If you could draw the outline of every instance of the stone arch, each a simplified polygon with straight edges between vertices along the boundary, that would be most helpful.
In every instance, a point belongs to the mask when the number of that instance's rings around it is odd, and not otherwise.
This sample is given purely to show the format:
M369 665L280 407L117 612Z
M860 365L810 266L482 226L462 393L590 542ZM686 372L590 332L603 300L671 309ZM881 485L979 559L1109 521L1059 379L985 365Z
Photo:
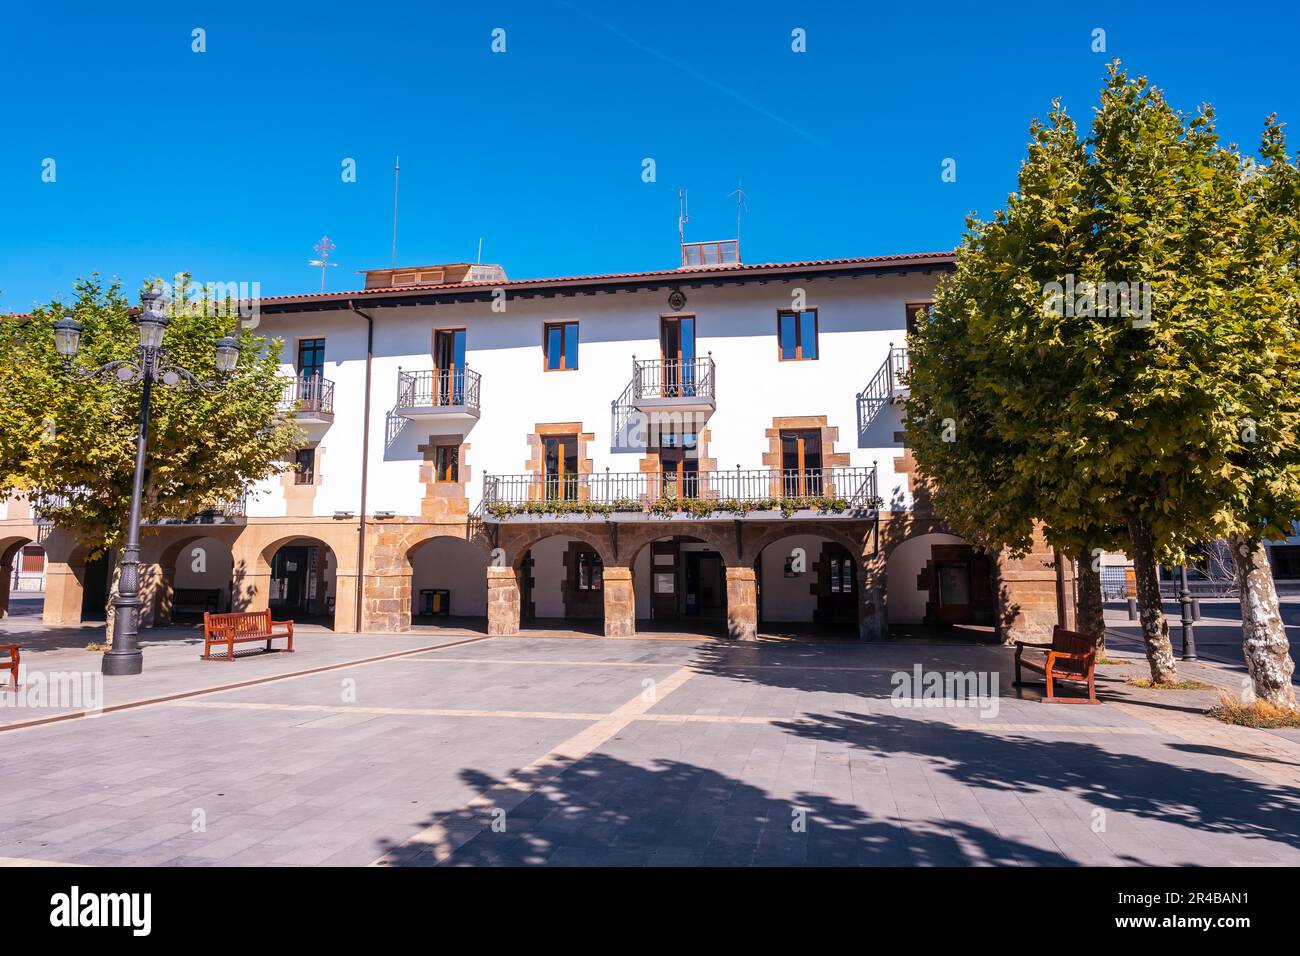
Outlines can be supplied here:
M971 602L987 603L988 624L992 625L994 607L991 580L978 581L976 576L988 576L990 557L981 555L963 538L951 532L926 530L893 543L885 563L891 622L898 624L930 624L953 623L936 618L938 584L936 564L946 558L956 565L963 561L968 562L966 582L958 582L969 593ZM987 595L982 591L987 586Z
M350 589L355 578L344 574L344 557L329 539L310 533L313 529L309 527L299 534L282 535L254 552L252 593L241 594L237 610L271 608L274 618L326 624L336 631L352 631L355 623L350 618L354 603ZM304 566L299 563L311 559L298 553L286 554L281 560L280 569L283 576L275 577L277 555L288 548L317 548L316 566ZM265 595L258 587L264 580L266 584ZM241 556L235 553L234 560L239 561Z
M0 538L0 619L6 618L9 612L10 592L15 562L25 547L30 544L36 543L33 538L25 536L7 536Z
M686 526L676 523L672 526L651 526L642 530L625 551L631 604L626 637L638 630L668 630L716 634L725 630L728 614L728 578L736 568L734 543L727 540L725 531L703 524Z
M766 528L755 538L745 541L745 557L750 564L758 558L763 550L774 542L793 535L811 535L828 539L844 546L861 564L873 549L872 528L869 522L848 522L844 524L829 520L817 521L786 522L774 527Z
M516 538L508 543L503 541L500 546L505 550L509 566L518 571L526 554L536 545L547 538L558 536L574 538L591 546L600 556L603 564L608 567L617 565L611 545L606 534L591 531L575 522L571 525L565 524L549 524L535 529L521 530Z
M421 537L406 548L400 568L394 573L387 576L386 588L381 583L374 598L367 594L366 619L385 617L391 629L407 630L415 620L425 618L425 599L431 600L429 620L419 620L423 624L438 624L437 618L459 619L460 625L478 629L487 615L487 570L491 556L487 541L481 536L466 536L436 532ZM396 609L390 602L398 602Z
M874 612L870 584L862 557L863 543L854 536L823 525L801 522L787 524L781 533L768 533L750 550L757 582L756 614L765 634L813 633L822 636L867 636Z
M239 531L224 525L196 525L185 527L184 531L160 547L151 583L153 594L148 606L152 608L151 620L155 627L171 623L178 608L176 593L178 589L185 592L180 608L195 613L215 607L215 613L221 613L244 609L243 589L247 571L235 554L235 545ZM203 555L202 567L196 567L197 556L192 553L196 543L209 540L218 542L225 553ZM188 567L181 567L186 557L191 559ZM215 565L209 570L206 565L210 560ZM230 565L226 569L226 556Z
M670 524L641 523L621 526L630 530L620 532L619 549L621 562L629 567L644 548L652 542L675 536L688 537L707 544L719 553L727 567L740 566L743 562L737 545L734 522L705 522L701 521L687 525L677 521Z
M607 537L574 524L571 528L568 524L552 525L527 534L506 550L511 562L508 569L518 584L520 622L564 622L565 629L589 630L601 625L605 618L606 584L611 577L622 581L628 571L612 564L612 549ZM600 567L596 572L583 563L582 548L573 548L575 543L588 547L599 557ZM488 575L500 570L488 567Z

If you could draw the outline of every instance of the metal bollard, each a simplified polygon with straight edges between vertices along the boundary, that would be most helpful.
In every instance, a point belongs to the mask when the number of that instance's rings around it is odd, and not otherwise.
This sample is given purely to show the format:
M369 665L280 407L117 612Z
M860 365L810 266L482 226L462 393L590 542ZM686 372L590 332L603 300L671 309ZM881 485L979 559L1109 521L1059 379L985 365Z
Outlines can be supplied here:
M1128 619L1135 622L1139 618L1136 598L1132 597L1127 598L1128 612Z

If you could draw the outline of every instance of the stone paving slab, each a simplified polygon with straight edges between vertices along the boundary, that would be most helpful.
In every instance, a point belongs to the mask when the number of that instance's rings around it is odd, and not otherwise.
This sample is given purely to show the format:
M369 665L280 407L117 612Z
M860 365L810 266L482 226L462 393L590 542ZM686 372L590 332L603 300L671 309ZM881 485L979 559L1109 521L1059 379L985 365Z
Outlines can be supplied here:
M0 732L0 763L8 772L0 800L0 860L133 865L891 865L1300 864L1300 746L1277 735L1216 724L1200 714L1206 693L1142 692L1123 684L1124 668L1105 678L1101 707L1044 707L1035 688L1012 689L1006 648L911 645L725 644L705 640L498 638L451 646L461 636L441 634L445 649L352 666L346 657L421 647L425 636L322 636L309 641L296 663L343 665L333 670L123 710L96 718ZM892 705L890 676L919 664L926 670L977 670L999 674L998 713ZM191 647L147 651L149 692L203 688ZM243 659L223 668L250 672Z

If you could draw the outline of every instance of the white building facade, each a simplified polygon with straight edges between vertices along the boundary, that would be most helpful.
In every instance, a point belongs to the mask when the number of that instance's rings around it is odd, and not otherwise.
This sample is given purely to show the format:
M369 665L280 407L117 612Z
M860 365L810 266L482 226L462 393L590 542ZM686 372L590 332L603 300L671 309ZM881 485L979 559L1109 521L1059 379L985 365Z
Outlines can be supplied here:
M256 334L281 342L287 409L302 426L304 446L284 473L251 489L244 503L189 523L148 528L146 622L165 622L184 613L265 607L345 631L394 631L424 624L479 624L492 634L510 634L531 626L577 628L620 637L651 629L716 631L740 638L814 630L883 641L892 625L995 626L1004 638L1055 624L1059 583L1039 555L1008 564L977 553L932 513L917 489L903 424L907 329L926 309L951 253L792 263L701 266L654 272L511 281L494 267L438 266L369 274L363 291L262 299ZM0 559L39 536L48 553L46 621L65 624L84 611L91 574L84 550L62 531L35 528L32 509L19 499L2 506Z

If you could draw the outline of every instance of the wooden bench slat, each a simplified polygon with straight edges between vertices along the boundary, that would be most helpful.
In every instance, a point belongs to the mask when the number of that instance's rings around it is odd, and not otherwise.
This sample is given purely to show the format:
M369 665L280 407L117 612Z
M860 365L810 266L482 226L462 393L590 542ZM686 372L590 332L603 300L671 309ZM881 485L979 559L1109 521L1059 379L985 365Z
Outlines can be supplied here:
M234 644L265 640L267 652L272 649L272 640L279 638L287 639L285 652L293 652L293 621L272 621L270 609L264 611L215 614L205 611L204 618L205 643L203 659L211 659L212 645L223 644L227 646L227 659L234 660Z
M1047 692L1043 703L1070 703L1099 704L1095 691L1096 644L1089 635L1055 626L1051 644L1038 644L1016 641L1015 664L1015 684L1020 685L1022 668L1045 675ZM1088 691L1087 698L1062 697L1055 694L1055 680L1068 680L1086 682ZM1041 661L1021 657L1026 650L1045 652L1045 658Z

